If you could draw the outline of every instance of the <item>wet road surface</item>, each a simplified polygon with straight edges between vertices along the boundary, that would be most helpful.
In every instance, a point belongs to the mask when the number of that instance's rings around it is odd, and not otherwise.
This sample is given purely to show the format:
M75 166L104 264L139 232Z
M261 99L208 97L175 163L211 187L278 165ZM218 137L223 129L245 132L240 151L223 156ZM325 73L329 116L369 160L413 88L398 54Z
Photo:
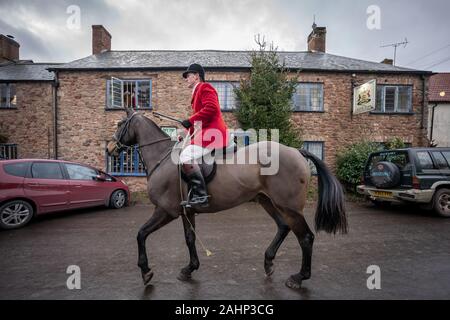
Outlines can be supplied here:
M137 264L136 236L140 226L151 216L151 205L138 205L118 210L99 208L54 214L38 218L24 229L0 232L0 299L449 299L450 292L450 219L439 218L430 213L413 207L378 209L364 203L348 203L349 235L331 235L321 232L316 235L313 252L312 275L310 280L304 281L301 289L293 290L284 286L285 280L300 269L301 252L295 237L291 232L281 247L275 260L275 272L270 279L265 277L263 265L264 252L276 233L276 225L257 203L248 203L234 209L219 213L199 215L196 220L198 234L213 255L208 258L197 240L197 247L201 264L190 282L180 282L176 277L189 258L180 218L149 236L147 243L147 250L150 264L155 274L150 284L144 288ZM81 271L81 290L69 290L65 284L70 275L65 272L69 265L78 265ZM380 266L381 289L368 290L366 283L371 274L366 273L370 265ZM314 203L306 208L305 216L312 229L313 223Z

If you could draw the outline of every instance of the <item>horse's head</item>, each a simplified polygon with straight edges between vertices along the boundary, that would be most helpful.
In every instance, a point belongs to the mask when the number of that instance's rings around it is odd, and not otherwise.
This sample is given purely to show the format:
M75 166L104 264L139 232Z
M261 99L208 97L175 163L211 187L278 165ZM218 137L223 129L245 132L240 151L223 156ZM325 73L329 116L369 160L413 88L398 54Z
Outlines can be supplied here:
M111 141L107 144L107 151L109 155L118 156L122 150L129 146L133 146L136 142L136 136L134 128L131 124L138 114L131 108L125 108L127 116L121 120L117 125L117 129L113 136Z

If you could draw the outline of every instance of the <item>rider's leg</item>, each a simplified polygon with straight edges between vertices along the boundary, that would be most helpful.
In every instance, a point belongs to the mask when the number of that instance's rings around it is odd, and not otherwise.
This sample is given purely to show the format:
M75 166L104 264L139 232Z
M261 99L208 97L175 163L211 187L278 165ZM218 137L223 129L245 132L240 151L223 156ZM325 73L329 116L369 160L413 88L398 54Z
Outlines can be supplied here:
M188 179L188 184L190 188L192 193L192 197L188 200L189 204L207 206L208 204L208 197L206 189L206 184L200 168L196 162L205 154L206 150L198 146L194 145L189 145L180 155L180 161L182 164L182 169Z

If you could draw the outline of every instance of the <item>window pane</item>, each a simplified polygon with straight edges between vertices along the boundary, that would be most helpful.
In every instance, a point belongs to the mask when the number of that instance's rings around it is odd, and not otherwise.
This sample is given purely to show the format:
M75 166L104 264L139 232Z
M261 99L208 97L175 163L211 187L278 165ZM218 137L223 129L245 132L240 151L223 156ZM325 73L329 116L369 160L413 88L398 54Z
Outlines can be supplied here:
M17 98L16 97L16 88L15 84L9 84L9 107L16 107Z
M138 106L140 108L150 108L151 106L151 81L145 80L147 81L137 81L137 86Z
M123 91L124 107L131 108L136 108L136 98L135 85L136 85L135 81L123 81Z
M395 108L395 100L396 88L394 87L385 87L385 112L394 112Z
M323 142L304 142L302 148L310 152L315 155L320 159L323 160ZM317 170L315 166L312 162L310 159L307 160L310 166L311 172L313 174L317 174Z
M411 98L412 87L408 86L399 86L398 89L398 98L397 111L400 112L411 112Z
M115 175L146 176L145 166L140 160L138 150L136 146L128 148L119 155L118 157L108 156L107 161L108 173Z
M419 161L419 163L422 169L433 169L433 163L431 158L428 152L417 152L417 156Z
M7 84L0 84L0 107L5 108L7 107Z
M63 176L60 167L58 163L34 163L32 167L32 176L33 178L42 179L63 179Z
M96 180L97 173L98 174L96 170L86 167L78 165L70 164L65 164L67 170L70 178L72 180L91 180L89 181Z
M376 106L375 111L381 112L382 111L383 99L383 95L384 87L382 86L377 86L376 91Z
M232 110L236 108L236 96L234 92L234 87L239 87L239 83L235 82L210 82L210 83L216 90L218 94L218 98L221 110Z
M293 95L292 101L294 110L297 111L323 111L323 85L314 83L299 83Z

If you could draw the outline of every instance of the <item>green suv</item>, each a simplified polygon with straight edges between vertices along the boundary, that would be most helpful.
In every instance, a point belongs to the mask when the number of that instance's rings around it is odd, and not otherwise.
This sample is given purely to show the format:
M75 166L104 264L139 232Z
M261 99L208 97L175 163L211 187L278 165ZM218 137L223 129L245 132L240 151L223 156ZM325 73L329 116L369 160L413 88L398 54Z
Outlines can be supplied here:
M364 169L362 180L364 184L357 186L358 193L365 195L374 203L378 205L395 202L411 202L421 204L428 209L433 209L440 215L446 217L450 217L450 148L407 148L403 149L388 150L372 153L369 157Z

